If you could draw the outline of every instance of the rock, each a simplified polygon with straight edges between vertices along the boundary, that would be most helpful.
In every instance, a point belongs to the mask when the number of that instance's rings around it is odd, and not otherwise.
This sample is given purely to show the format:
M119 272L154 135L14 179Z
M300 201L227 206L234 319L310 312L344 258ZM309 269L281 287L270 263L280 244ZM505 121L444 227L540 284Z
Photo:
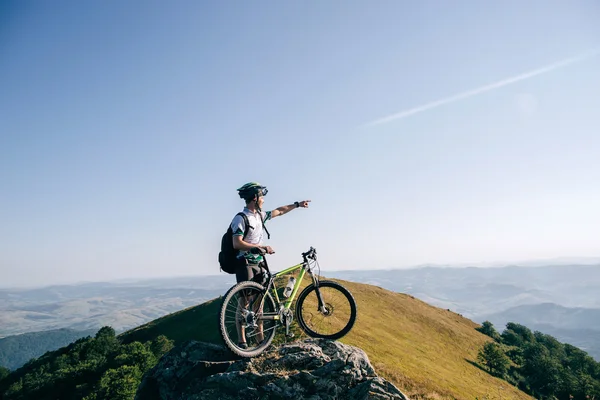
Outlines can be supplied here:
M242 398L247 399L305 399L309 400L346 399L366 400L371 399L401 400L408 399L396 386L377 375L364 351L358 348L333 341L321 339L307 339L303 341L283 345L252 359L236 359L225 347L212 344L190 341L174 348L162 358L154 368L146 373L136 395L135 400L196 400L213 399L230 400Z

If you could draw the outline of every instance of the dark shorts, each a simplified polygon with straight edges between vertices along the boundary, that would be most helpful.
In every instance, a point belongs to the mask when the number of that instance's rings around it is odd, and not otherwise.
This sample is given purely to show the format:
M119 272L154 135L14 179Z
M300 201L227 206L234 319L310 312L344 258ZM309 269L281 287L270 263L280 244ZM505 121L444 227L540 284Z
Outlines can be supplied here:
M236 279L238 283L244 281L254 281L262 285L266 284L266 270L263 263L257 264L249 264L244 260L240 260L236 269Z

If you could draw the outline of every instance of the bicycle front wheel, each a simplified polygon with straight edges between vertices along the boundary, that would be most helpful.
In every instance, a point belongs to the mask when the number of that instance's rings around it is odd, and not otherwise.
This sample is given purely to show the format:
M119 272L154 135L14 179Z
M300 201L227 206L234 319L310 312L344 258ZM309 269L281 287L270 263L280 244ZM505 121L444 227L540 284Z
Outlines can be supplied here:
M314 284L307 286L301 293L298 299L296 307L296 312L299 325L310 337L321 338L336 340L346 335L352 328L356 320L357 310L355 301L351 293L344 287L336 282L330 281L322 281L318 283L318 290L324 303L324 309L320 309L318 300L317 289Z
M219 315L219 323L221 334L227 347L234 353L243 357L255 357L262 353L271 343L275 335L277 322L273 317L277 314L275 304L270 294L265 291L263 286L253 281L245 281L237 284L228 291L223 299Z

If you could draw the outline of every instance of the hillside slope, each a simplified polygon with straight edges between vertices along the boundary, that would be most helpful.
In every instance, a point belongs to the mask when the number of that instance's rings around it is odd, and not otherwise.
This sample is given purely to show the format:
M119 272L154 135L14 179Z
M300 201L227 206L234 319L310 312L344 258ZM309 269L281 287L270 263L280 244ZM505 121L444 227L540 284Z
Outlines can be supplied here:
M76 340L83 337L96 334L96 330L79 331L70 329L59 329L39 332L33 332L0 338L0 365L11 370L15 370L23 365L32 358L36 358L49 351L53 351L67 345Z
M396 293L374 286L337 280L352 292L358 305L358 318L354 329L340 341L363 349L380 375L389 380L414 399L462 399L489 398L532 399L502 380L494 378L474 365L479 349L489 338L475 330L477 324L455 313L432 306L408 295ZM124 333L119 337L125 342L150 340L162 334L173 340L178 344L191 339L222 344L218 331L218 309L221 302L219 298L161 318Z

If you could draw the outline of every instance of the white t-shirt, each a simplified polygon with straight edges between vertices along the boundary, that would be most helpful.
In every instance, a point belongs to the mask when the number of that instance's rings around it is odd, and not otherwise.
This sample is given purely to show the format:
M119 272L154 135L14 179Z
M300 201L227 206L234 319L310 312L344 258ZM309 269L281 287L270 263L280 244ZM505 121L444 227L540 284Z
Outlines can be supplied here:
M262 245L264 233L263 224L266 224L271 218L271 211L253 212L245 207L242 212L247 216L250 228L244 241L251 244ZM231 222L232 231L234 236L243 236L245 229L245 223L242 216L236 215ZM253 254L248 251L239 250L238 257L244 257L252 264L259 264L263 259L262 255ZM264 222L261 222L261 217Z

